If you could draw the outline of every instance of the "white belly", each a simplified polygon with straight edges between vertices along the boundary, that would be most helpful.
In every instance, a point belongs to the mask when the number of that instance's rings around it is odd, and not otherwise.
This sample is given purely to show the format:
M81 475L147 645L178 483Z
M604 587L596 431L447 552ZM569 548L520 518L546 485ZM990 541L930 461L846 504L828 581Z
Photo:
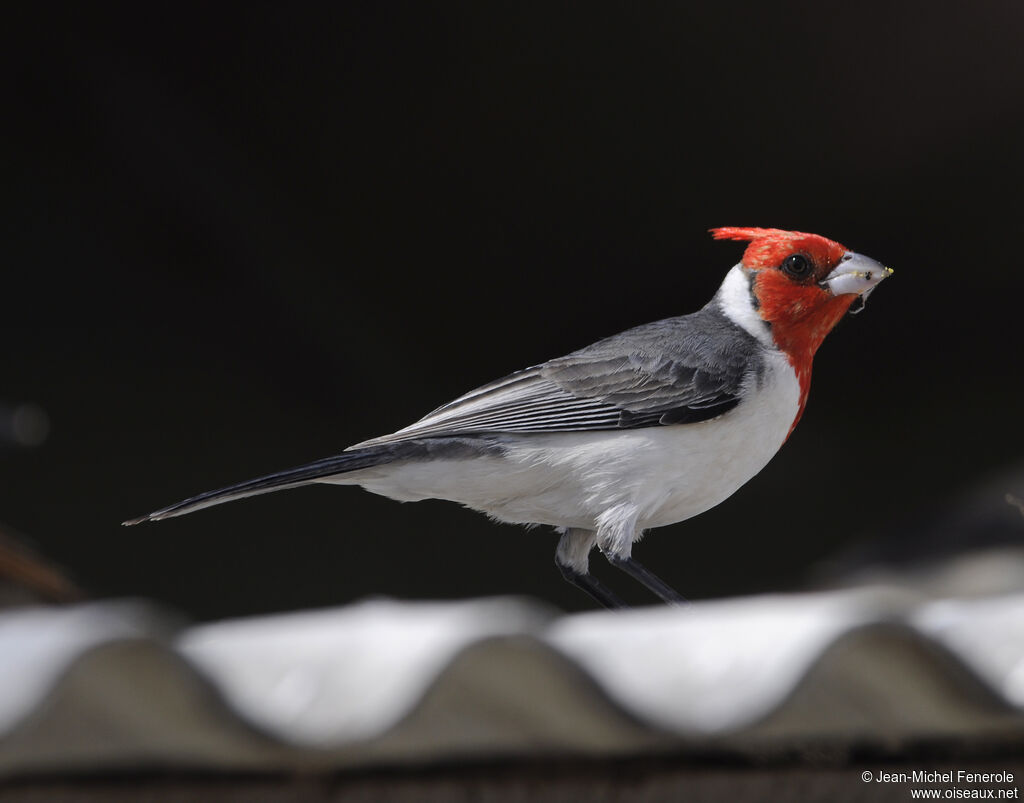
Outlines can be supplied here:
M783 443L798 411L799 387L793 370L782 355L768 355L762 388L755 395L718 419L699 423L616 431L514 435L503 438L506 454L424 462L411 461L391 464L327 480L341 484L358 484L373 492L403 501L437 498L453 500L505 522L596 529L599 515L617 506L627 505L637 511L637 531L689 519L722 502L763 468Z

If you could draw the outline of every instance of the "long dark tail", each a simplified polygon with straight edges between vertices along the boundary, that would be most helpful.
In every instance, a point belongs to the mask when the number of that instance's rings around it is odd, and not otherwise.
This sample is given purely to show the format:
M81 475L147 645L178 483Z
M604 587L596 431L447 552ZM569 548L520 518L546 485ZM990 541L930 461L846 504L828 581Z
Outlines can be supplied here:
M367 468L405 457L402 450L389 445L354 450L307 464L235 484L216 490L208 491L134 519L122 523L127 526L184 515L200 509L247 497L308 484L322 478Z

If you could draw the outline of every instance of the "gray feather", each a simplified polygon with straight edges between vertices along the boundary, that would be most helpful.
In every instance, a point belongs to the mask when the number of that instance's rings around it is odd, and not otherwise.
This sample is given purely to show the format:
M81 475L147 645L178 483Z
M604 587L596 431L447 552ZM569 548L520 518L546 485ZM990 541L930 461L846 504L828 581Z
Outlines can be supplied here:
M754 337L730 321L714 302L696 313L636 327L568 355L516 373L479 388L439 408L403 430L359 444L357 448L419 438L495 433L590 431L690 423L719 416L738 404L745 379L762 371L762 347Z
M445 438L403 442L347 451L337 455L197 495L123 523L127 526L184 515L200 509L247 497L309 484L326 478L396 461L434 458L471 457L489 453L500 453L502 446L493 439L481 438Z
M728 320L714 301L697 313L644 325L603 340L571 354L519 372L483 386L439 408L403 430L353 446L338 455L194 496L124 524L169 518L228 501L307 484L391 462L500 453L502 433L561 432L607 430L691 423L717 417L738 404L744 384L763 371L762 347L755 338Z

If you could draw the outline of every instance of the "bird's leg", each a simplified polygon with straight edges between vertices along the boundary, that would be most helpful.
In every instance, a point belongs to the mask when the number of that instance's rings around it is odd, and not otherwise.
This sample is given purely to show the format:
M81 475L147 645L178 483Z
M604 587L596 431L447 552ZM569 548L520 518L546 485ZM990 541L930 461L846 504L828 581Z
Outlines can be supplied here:
M608 509L598 517L598 529L596 535L596 541L602 552L611 564L627 573L668 604L679 605L687 604L687 601L666 583L630 556L632 545L642 534L642 529L637 527L638 511L635 505L623 503Z
M577 572L569 567L558 564L558 568L565 579L586 593L604 607L610 609L622 609L630 607L597 579L588 573L584 574Z
M664 581L629 555L625 556L618 555L611 552L604 552L605 556L611 564L627 573L667 603L673 605L685 605L689 602Z
M569 529L562 535L556 553L555 561L564 579L582 590L606 608L613 609L628 608L627 604L589 573L588 554L596 542L596 534L592 531L577 529Z

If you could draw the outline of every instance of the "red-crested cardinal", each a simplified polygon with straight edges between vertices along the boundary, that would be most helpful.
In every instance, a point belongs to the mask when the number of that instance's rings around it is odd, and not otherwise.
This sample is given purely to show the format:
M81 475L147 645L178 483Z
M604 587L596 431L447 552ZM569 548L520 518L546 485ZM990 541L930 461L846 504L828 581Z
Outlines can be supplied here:
M589 573L589 554L596 544L607 558L669 603L683 602L682 596L631 557L632 544L648 529L687 520L722 502L763 468L797 425L808 397L813 356L827 334L856 301L859 305L892 270L819 235L774 229L726 227L711 230L715 238L749 242L741 261L729 271L712 301L695 313L642 325L469 392L402 430L353 445L339 455L195 496L124 524L164 519L236 499L312 483L355 485L402 502L436 498L452 500L504 522L552 525L562 533L555 558L564 577L608 607L622 607L622 601Z

